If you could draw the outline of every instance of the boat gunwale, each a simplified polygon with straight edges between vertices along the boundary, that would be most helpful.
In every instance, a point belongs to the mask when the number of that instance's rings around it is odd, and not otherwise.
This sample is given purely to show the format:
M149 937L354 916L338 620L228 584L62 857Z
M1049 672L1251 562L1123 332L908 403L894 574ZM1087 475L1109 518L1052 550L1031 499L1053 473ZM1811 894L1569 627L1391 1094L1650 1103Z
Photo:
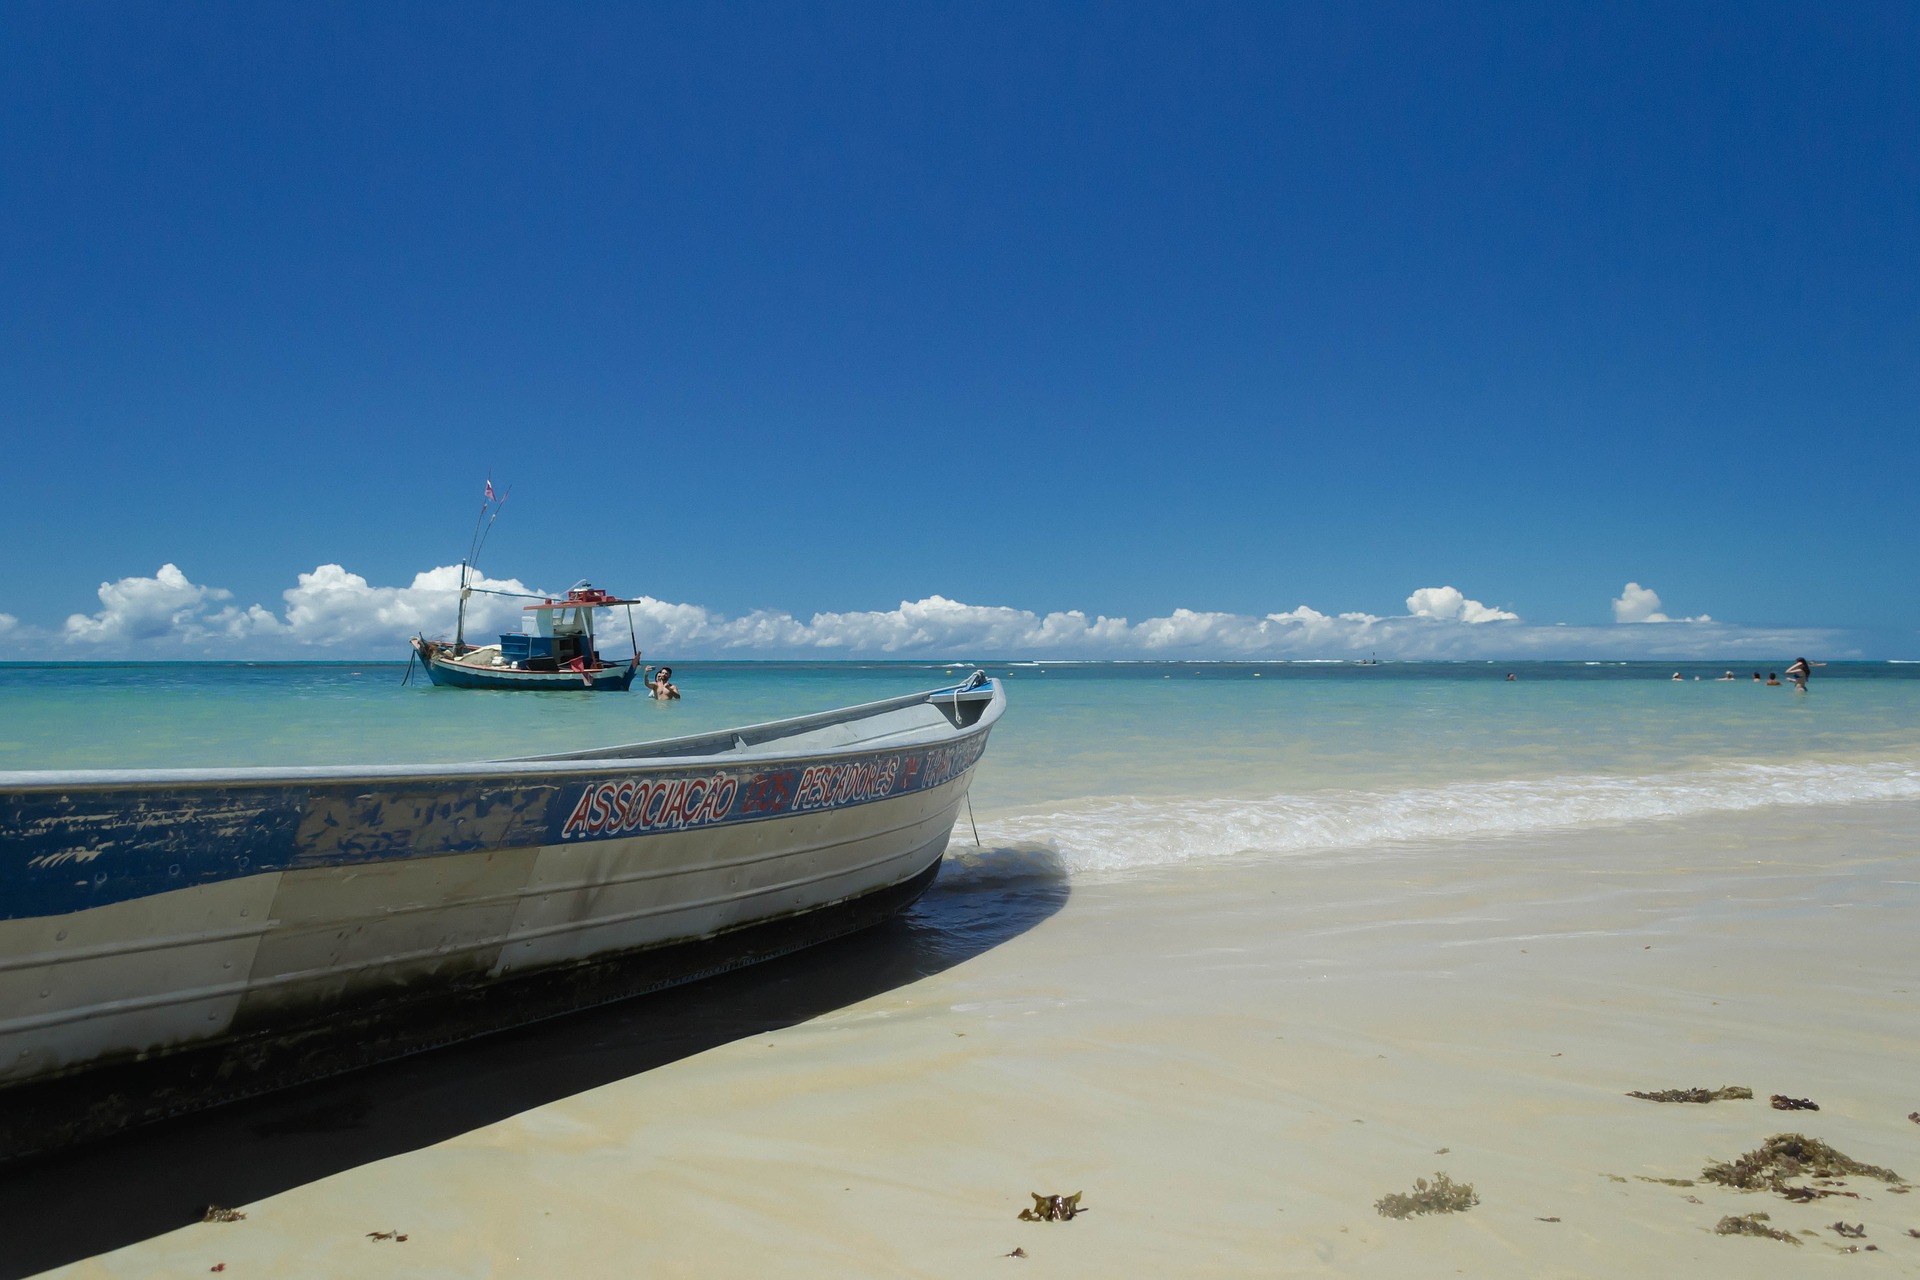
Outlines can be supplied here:
M659 769L763 764L797 759L821 760L962 739L987 731L1006 709L1005 692L999 680L989 679L980 685L959 684L790 718L684 736L566 753L484 761L378 765L252 766L211 768L0 771L0 794L155 786L180 787L223 786L259 787L308 782L410 782L567 777L635 763ZM918 705L938 705L935 699L949 699L954 706L986 700L988 704L976 721L963 726L924 726L904 731L893 741L873 744L849 743L804 750L779 750L778 742L811 730L868 719ZM751 733L766 750L735 750ZM690 748L714 744L720 750L701 752Z

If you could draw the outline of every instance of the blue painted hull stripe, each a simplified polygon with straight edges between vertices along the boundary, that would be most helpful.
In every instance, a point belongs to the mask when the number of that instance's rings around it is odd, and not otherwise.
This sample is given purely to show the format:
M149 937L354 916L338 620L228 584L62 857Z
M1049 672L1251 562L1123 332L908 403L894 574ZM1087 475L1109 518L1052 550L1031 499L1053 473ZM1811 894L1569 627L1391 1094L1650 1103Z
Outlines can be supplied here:
M107 786L0 793L0 920L51 916L261 873L698 830L850 808L940 786L970 771L987 744L986 728L941 744L778 762L647 765L613 760L575 771L528 776Z
M627 691L636 677L637 669L625 666L614 666L596 674L589 685L578 672L487 672L434 658L425 663L428 676L435 686L486 689L582 691Z

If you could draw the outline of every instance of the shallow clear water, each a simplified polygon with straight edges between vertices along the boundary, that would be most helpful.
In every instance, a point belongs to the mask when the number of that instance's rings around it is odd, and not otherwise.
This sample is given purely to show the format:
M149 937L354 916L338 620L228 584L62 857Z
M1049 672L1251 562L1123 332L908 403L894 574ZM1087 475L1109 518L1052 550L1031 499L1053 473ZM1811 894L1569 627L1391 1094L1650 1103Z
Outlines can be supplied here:
M988 666L1007 685L1010 703L973 788L983 840L1051 846L1073 870L1107 869L1242 852L1353 846L1664 818L1698 812L1894 800L1920 795L1920 665L1842 664L1819 669L1809 692L1716 679L1726 668L1647 664L1021 664ZM115 666L0 666L0 769L434 761L497 758L637 741L790 716L936 686L965 674L968 663L682 663L675 672L686 699L665 705L636 694L478 692L401 683L404 664L134 664Z

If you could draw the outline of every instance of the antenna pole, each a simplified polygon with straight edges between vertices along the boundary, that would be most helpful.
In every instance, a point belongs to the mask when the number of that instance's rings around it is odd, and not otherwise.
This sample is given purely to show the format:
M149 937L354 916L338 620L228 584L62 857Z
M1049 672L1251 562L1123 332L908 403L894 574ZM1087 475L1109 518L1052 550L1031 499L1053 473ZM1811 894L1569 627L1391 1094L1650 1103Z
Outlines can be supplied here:
M510 487L497 498L494 497L491 482L489 478L473 534L470 538L468 555L461 565L459 602L455 646L456 654L464 652L464 613L471 593L470 584L472 573L477 566L478 556L505 501L511 491Z
M461 569L455 647L456 654L464 652L464 614L469 594L468 584L468 563L463 560Z

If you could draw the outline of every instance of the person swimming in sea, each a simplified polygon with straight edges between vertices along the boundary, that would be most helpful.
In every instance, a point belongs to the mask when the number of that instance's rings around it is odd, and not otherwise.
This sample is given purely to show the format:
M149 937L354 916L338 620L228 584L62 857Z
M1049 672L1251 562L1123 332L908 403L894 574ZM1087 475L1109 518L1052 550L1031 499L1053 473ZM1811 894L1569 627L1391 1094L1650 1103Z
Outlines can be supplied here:
M1805 691L1811 672L1811 664L1803 657L1799 657L1789 667L1786 673L1789 679L1793 681L1800 690Z
M1771 687L1776 686L1780 686L1782 683L1778 677L1777 673L1769 672L1765 684Z

